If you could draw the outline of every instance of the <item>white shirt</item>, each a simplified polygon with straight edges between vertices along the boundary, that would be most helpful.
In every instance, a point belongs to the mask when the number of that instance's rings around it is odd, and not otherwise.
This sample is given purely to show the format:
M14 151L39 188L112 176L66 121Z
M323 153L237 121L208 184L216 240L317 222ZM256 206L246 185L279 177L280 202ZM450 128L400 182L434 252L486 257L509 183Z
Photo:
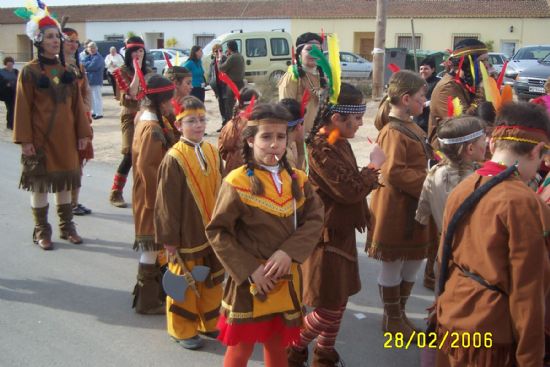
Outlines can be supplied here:
M273 180L275 183L278 193L280 194L282 190L282 182L279 175L279 165L271 166L261 165L261 167L262 167L271 173Z
M124 60L121 55L117 53L118 54L113 55L109 53L105 58L105 66L108 70L109 74L113 72L124 64ZM110 65L112 61L113 65Z

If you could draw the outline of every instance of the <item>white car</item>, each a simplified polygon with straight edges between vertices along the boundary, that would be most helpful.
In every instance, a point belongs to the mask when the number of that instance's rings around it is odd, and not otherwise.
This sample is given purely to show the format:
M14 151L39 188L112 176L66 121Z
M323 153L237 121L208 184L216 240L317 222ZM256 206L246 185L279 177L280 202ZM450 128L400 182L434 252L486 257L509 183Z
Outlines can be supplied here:
M489 63L493 66L495 73L500 74L504 64L508 59L505 54L501 53L491 52L489 52Z
M166 62L164 54L167 55L171 63L175 66L176 56L176 50L170 49L152 49L147 52L152 56L157 72L162 75L166 67ZM188 59L188 56L182 53L179 53L179 61L180 65Z
M372 73L372 63L360 56L354 53L341 51L340 54L340 61L342 72L342 78L370 78ZM325 50L325 55L329 54Z

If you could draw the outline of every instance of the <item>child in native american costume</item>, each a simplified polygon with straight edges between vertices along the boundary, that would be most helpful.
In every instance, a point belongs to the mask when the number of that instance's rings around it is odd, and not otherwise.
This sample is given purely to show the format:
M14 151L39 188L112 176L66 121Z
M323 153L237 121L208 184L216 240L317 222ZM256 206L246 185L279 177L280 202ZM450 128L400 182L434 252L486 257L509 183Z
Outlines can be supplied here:
M127 206L123 198L123 189L127 180L127 176L132 166L132 159L131 154L134 131L134 121L139 109L139 103L145 94L135 69L137 59L137 66L141 71L142 75L146 76L153 71L146 66L146 54L144 42L140 37L135 36L129 38L126 43L126 47L124 57L125 64L113 72L120 95L121 115L122 144L121 151L123 158L115 174L110 196L110 201L112 205L123 208Z
M479 64L483 62L487 69L491 66L488 62L488 49L486 45L477 39L466 39L458 42L448 60L450 71L441 79L433 90L430 105L430 112L428 130L428 140L435 150L438 148L437 137L437 129L440 123L449 116L448 112L449 108L449 97L458 99L463 110L464 114L476 116L478 107L481 103L485 101L485 93L481 87L482 77Z
M314 48L320 49L324 41L323 37L317 34L308 32L299 36L296 41L296 49L293 55L293 62L286 73L281 79L278 86L280 99L291 98L296 100L301 103L305 95L309 95L304 120L305 134L309 134L313 126L315 117L318 110L321 93L327 86L326 74L322 67L317 65L315 56L310 56L310 51ZM305 169L305 151L304 142L300 141L290 146L295 154L297 163L297 167ZM310 94L304 94L307 89Z
M302 100L301 104L294 99L290 98L283 98L279 103L287 109L292 116L292 120L288 122L288 141L286 153L287 158L291 166L297 168L297 161L296 152L291 148L296 146L296 143L300 143L304 141L305 134L304 133L304 123L305 107L307 104L307 98ZM307 158L304 165L306 173L309 172L309 164Z
M307 259L315 245L321 229L323 218L322 204L309 182L304 172L291 168L285 156L287 137L287 123L291 119L286 109L279 105L271 104L255 104L243 133L243 154L246 164L232 171L225 177L207 233L210 243L229 274L224 293L219 324L220 334L219 339L228 346L224 361L225 367L244 367L251 356L255 342L264 344L264 364L269 367L283 367L287 365L285 347L298 340L302 318L302 278L299 264Z
M431 246L435 246L435 237L431 242L429 234L430 226L424 226L415 221L415 214L423 184L427 174L428 161L431 157L430 147L426 143L426 133L410 118L422 113L426 90L426 83L421 77L410 71L398 71L390 78L387 94L381 103L375 121L375 126L380 130L377 141L387 157L387 161L381 169L382 187L373 194L371 204L373 227L368 233L366 249L370 257L381 260L382 264L378 279L381 299L384 305L384 312L382 326L383 331L393 333L403 333L406 338L413 333L414 327L405 314L405 306L414 285L418 271Z
M160 283L161 277L161 270L157 258L160 250L163 250L163 244L155 241L154 218L154 208L157 191L157 172L166 152L171 146L171 140L173 136L163 117L171 112L172 108L171 101L174 89L174 84L167 79L153 74L147 81L144 89L145 93L135 131L132 149L133 181L133 191L132 204L135 226L135 233L134 250L141 251L138 270L137 281L133 292L134 296L133 306L136 312L142 314L165 314L164 297Z
M164 53L167 64L167 68L164 72L164 76L174 83L175 88L174 95L171 101L173 108L173 113L166 117L166 119L172 128L175 141L170 145L172 145L181 139L181 134L175 126L175 117L183 111L182 102L183 98L189 95L192 89L192 76L189 70L180 66L172 66L169 58Z
M244 160L242 156L242 130L246 127L247 117L250 113L255 101L259 98L259 93L251 87L246 86L237 93L234 92L238 101L233 114L233 118L224 125L218 138L218 147L221 156L225 163L223 174L225 177L234 169L238 168L244 164Z
M439 145L443 158L439 163L431 168L424 182L421 192L415 219L423 225L430 225L431 219L436 222L438 236L441 232L444 208L448 196L457 184L474 172L479 162L483 162L485 158L486 146L485 124L481 119L471 116L463 116L449 119L440 124L437 132ZM427 271L424 278L424 286L430 289L435 290L435 275L434 271L435 255L432 261L429 256L426 267ZM437 247L432 251L437 252Z
M361 286L359 275L355 230L364 231L369 225L369 216L366 198L369 193L378 186L378 175L377 170L383 161L383 155L379 147L375 147L372 157L373 163L370 167L359 169L348 140L354 137L357 130L363 124L362 120L366 107L363 94L353 86L343 83L337 92L336 102L326 101L315 120L315 124L307 140L310 166L309 176L315 190L322 200L325 208L325 219L320 238L316 237L317 245L313 253L303 265L304 281L304 304L314 309L305 317L299 340L288 349L288 359L290 367L300 367L307 363L308 356L307 349L310 342L317 337L312 366L320 367L340 365L340 358L334 347L339 328L349 297L359 292Z
M493 153L492 159L457 186L449 196L444 214L442 239L437 260L441 262L437 303L437 332L441 341L447 332L455 332L459 337L459 342L449 335L438 352L436 366L542 366L544 353L545 302L550 288L550 260L549 256L550 210L526 184L535 175L545 153L550 149L550 119L542 108L524 103L518 104L508 103L500 110L490 142L490 148ZM466 343L476 334L481 335L483 347L479 348L473 343Z
M178 301L168 295L166 302L167 329L170 336L183 347L189 349L198 349L204 344L198 333L215 337L222 292L222 283L224 279L224 269L214 253L205 234L205 227L211 220L216 198L221 182L221 160L218 152L214 146L203 140L206 124L206 114L203 103L194 96L187 96L182 99L183 110L176 117L176 126L182 135L180 141L169 150L160 166L158 176L158 187L154 211L156 243L163 244L171 255L167 270L176 275L182 275L191 281L184 295L178 295L184 299ZM192 274L196 266L207 266L210 272L204 281L195 280Z
M63 28L62 31L64 37L63 50L67 69L75 75L76 81L80 89L84 105L88 119L91 125L91 92L83 65L80 64L78 54L78 48L80 44L77 31L71 28ZM80 188L73 188L71 194L72 211L74 215L84 215L91 214L92 211L79 203L79 198ZM79 151L79 158L81 173L81 178L83 168L87 161L93 159L94 154L91 140L85 150Z
M13 139L15 143L21 144L23 169L19 187L31 192L31 205L35 222L33 241L46 251L54 248L51 239L51 227L47 220L48 208L48 192L56 193L57 211L60 221L60 237L74 244L83 243L76 231L71 204L71 189L80 187L81 178L78 151L86 149L92 134L90 125L82 99L81 91L72 73L66 70L63 49L63 42L60 24L50 16L47 6L40 1L39 6L17 9L16 14L27 20L27 34L37 49L38 57L24 66L19 76L16 91L15 118Z

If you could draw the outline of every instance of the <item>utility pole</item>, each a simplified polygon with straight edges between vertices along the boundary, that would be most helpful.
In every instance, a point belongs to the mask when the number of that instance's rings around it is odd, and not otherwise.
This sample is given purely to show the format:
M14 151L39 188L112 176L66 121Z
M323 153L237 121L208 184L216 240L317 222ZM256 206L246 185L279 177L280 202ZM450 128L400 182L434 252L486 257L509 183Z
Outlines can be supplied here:
M379 100L383 97L384 81L384 64L385 50L386 28L386 18L387 0L377 0L376 30L374 43L373 56L373 85L372 96L374 100Z
M416 41L416 37L414 25L414 18L411 18L412 39L412 43L414 60L414 64L415 72L418 72L418 64L416 50L417 50Z

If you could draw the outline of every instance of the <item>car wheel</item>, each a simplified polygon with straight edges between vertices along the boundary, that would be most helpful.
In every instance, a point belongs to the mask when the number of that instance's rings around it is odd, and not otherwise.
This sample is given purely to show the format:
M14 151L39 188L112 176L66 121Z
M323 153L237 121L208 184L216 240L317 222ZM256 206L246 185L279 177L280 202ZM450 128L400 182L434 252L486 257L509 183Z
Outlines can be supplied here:
M284 71L279 70L272 72L269 78L270 82L276 85L278 84L280 79L282 78L285 73Z

